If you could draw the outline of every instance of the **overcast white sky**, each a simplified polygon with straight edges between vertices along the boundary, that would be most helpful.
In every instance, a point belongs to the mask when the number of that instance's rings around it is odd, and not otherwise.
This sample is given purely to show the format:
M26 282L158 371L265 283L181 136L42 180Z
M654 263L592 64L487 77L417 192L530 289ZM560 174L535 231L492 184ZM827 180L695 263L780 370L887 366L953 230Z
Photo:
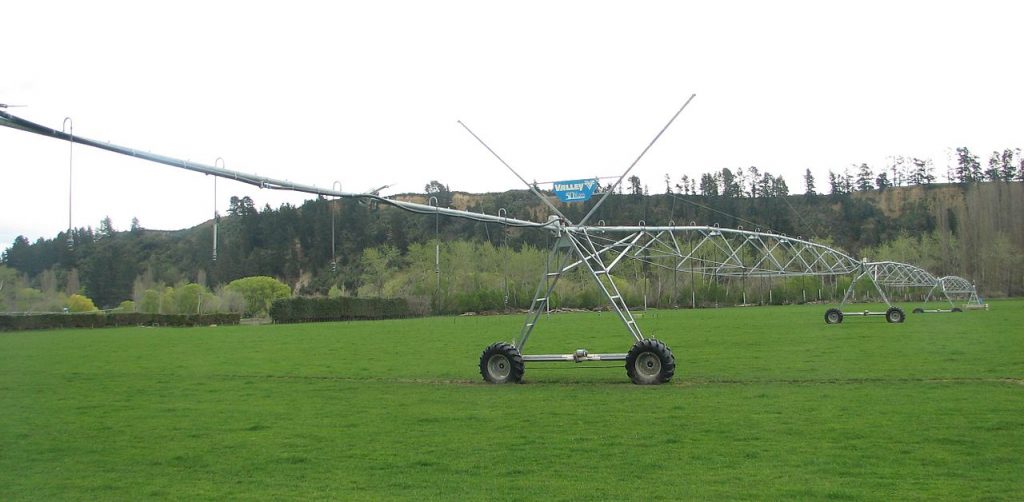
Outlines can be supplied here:
M698 96L633 172L659 193L665 172L673 177L754 165L786 178L792 192L803 192L803 170L810 168L823 189L827 174L865 161L877 171L891 154L929 157L944 174L949 149L966 145L985 160L992 150L1024 146L1024 72L1021 55L1024 3L999 1L941 2L556 2L552 1L178 2L102 1L9 2L3 7L4 43L0 53L0 103L30 105L7 111L57 129L70 116L76 135L210 164L222 156L227 168L328 187L338 180L347 192L395 184L387 193L420 191L433 178L462 191L481 192L521 188L520 183L455 122L461 119L525 177L545 181L621 174L691 93ZM213 180L205 176L77 145L74 149L73 226L95 226L107 214L121 230L136 216L145 228L175 229L193 226L213 216ZM68 143L0 127L0 250L18 235L52 238L68 224ZM250 195L258 205L302 202L304 196L264 191L221 179L216 203L223 214L231 195Z

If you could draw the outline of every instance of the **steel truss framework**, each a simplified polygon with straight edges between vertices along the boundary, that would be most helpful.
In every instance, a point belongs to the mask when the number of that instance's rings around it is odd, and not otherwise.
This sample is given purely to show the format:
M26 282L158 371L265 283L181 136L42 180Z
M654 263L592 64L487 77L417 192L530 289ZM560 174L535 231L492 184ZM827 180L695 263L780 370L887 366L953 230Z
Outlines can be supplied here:
M891 305L881 287L935 287L938 280L920 268L896 262L861 262L838 250L799 238L765 232L694 225L686 226L625 226L585 225L588 219L686 106L689 99L606 194L578 224L573 224L531 186L531 190L557 215L542 223L421 204L389 199L374 193L353 193L284 181L149 153L68 134L0 111L0 125L209 175L230 179L267 189L288 190L331 197L364 199L394 206L414 213L443 215L509 226L543 229L552 232L556 238L519 335L513 343L499 342L486 348L480 358L481 373L486 380L496 383L521 381L524 361L575 361L625 360L627 373L635 384L654 384L666 382L674 375L675 361L670 349L662 343L644 336L616 284L611 272L625 259L639 260L655 266L713 277L776 277L845 275L857 273L840 306L849 299L858 280L869 278L887 303ZM586 270L635 342L629 353L591 354L582 348L568 354L525 355L521 353L561 277L575 269ZM962 283L951 279L942 291L948 296L965 290ZM890 322L902 322L902 312L892 306L886 316ZM835 312L841 323L843 312L831 308L826 314L826 323ZM896 321L889 315L895 309L900 313ZM526 181L505 164L521 180Z
M848 255L827 246L801 239L766 232L703 226L575 226L567 225L558 230L559 237L548 258L546 271L538 286L526 320L514 345L517 349L522 350L541 314L547 309L550 297L559 278L576 267L585 269L608 300L610 306L636 341L644 339L612 276L613 270L625 259L637 260L659 267L714 277L776 277L846 275L861 269L862 264ZM568 360L573 361L624 358L623 354L590 355L578 351L573 354L559 355L523 356L526 361Z
M840 306L844 304L852 298L855 286L859 280L865 277L870 279L884 301L888 306L892 305L883 288L884 287L897 288L924 287L933 288L938 281L932 274L916 266L898 262L883 261L881 262L867 262L863 264L863 270L851 283L846 292Z
M966 279L956 276L946 276L938 278L936 283L929 292L925 300L925 305L933 296L938 298L938 293L942 294L949 304L951 311L958 311L955 302L960 300L966 304L981 305L980 297L978 297L975 285Z

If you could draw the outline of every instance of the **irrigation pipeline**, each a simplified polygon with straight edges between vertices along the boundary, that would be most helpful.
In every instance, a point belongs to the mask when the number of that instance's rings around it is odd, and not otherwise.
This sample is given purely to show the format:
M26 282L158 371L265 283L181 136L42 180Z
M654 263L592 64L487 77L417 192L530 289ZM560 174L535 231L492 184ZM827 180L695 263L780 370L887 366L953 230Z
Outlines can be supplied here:
M397 207L410 212L422 214L439 214L483 222L494 222L516 227L556 229L558 224L552 222L540 223L507 217L500 217L479 213L391 199L379 196L375 193L355 193L345 192L255 175L142 151L114 144L101 142L77 135L73 135L29 121L0 110L0 125L61 140L69 141L120 154L191 171L237 181L265 189L293 191L315 195L370 200Z

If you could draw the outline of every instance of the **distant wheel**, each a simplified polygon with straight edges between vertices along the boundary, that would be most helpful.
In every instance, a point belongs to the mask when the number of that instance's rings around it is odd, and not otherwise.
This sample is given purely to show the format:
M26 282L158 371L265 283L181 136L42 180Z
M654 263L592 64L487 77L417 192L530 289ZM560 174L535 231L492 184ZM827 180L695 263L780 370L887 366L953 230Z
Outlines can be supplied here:
M963 310L962 309L958 307L953 307L955 308L952 308L951 312L963 312Z
M674 374L676 365L673 353L664 343L654 339L637 341L630 350L626 357L625 364L627 374L635 385L655 385L668 382Z
M497 342L487 347L482 353L480 359L480 372L485 381L496 384L513 383L521 383L525 369L523 359L518 349L506 342Z
M885 315L887 322L892 323L900 323L904 322L905 318L905 314L903 310L898 307L893 306L895 307L891 307L887 310Z
M924 309L919 307L918 308L914 308L912 312L915 314L919 314L924 312Z
M830 308L825 313L824 317L826 324L835 324L842 323L843 319L843 312L836 308Z

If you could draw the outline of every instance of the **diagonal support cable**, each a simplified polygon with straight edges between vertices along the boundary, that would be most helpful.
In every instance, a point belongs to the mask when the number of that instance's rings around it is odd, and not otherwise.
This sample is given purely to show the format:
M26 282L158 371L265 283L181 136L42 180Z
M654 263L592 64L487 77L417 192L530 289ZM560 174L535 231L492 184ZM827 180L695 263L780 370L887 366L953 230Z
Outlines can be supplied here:
M607 198L622 182L629 173L681 113L694 98L697 94L692 94L686 101L652 140L619 178L615 184L601 198L579 223L580 227L584 225L603 203Z
M543 196L529 183L521 176L478 136L467 126L461 120L457 122L494 156L500 162L521 181L527 186L529 190L543 202L563 220L571 224L571 223L547 198Z

